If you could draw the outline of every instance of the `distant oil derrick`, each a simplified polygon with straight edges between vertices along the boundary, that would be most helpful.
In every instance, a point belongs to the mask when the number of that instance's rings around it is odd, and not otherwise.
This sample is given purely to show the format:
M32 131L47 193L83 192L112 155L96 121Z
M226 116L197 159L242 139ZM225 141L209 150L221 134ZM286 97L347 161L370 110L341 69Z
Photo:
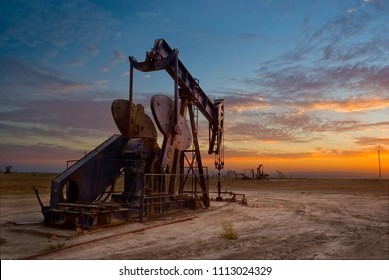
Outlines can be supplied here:
M13 166L9 165L7 166L5 166L4 174L11 174L12 172L12 170Z
M268 174L264 174L264 171L263 164L259 164L257 168L257 172L256 177L257 180L262 180L266 179L266 180L270 179L270 176Z

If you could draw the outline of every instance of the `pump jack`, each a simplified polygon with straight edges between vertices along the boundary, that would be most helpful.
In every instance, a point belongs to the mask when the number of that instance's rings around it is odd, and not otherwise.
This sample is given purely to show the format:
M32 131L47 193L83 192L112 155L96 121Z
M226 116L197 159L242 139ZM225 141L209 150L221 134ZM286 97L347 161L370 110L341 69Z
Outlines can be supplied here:
M51 187L50 206L44 206L39 197L37 189L35 191L42 209L45 223L49 225L63 225L86 228L108 224L114 221L143 220L149 212L159 213L199 207L199 203L206 208L210 205L208 178L202 163L195 114L195 110L200 111L209 123L209 145L208 154L215 154L215 162L223 162L223 139L224 103L222 99L211 101L179 59L177 49L171 49L164 39L157 39L143 62L139 62L133 57L129 57L130 73L129 100L120 99L113 101L111 110L115 122L121 134L115 134L62 173L53 179ZM133 75L134 69L144 72L164 70L174 79L174 99L164 95L154 95L151 99L150 107L156 125L163 136L162 148L157 143L158 133L150 116L145 113L143 105L133 103ZM115 193L115 183L119 176L124 173L124 191ZM185 118L189 114L189 124ZM188 153L193 155L189 161ZM192 183L188 188L188 181Z

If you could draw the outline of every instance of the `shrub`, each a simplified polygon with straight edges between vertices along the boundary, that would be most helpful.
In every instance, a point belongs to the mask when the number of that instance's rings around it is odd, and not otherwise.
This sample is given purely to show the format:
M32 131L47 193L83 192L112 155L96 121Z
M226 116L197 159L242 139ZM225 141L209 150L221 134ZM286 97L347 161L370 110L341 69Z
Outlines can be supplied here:
M224 223L223 226L223 232L222 237L228 240L234 240L238 239L238 234L234 228L232 223Z

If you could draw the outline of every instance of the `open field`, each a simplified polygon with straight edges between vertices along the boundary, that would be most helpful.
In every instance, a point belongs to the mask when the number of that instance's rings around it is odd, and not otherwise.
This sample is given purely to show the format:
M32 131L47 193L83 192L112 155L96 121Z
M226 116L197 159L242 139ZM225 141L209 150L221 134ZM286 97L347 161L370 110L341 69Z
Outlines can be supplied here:
M54 178L55 174L15 174L0 174L0 259L21 259L25 258L44 259L389 259L389 181L383 180L297 179L260 181L234 180L222 182L223 187L238 193L245 193L248 205L233 203L212 201L210 209L183 213L174 217L168 216L156 221L150 221L146 223L133 223L96 230L92 233L78 233L77 231L46 227L41 223L43 219L38 202L31 186L38 187L44 204L49 205L50 181ZM236 237L229 239L222 235L228 230ZM211 180L210 184L214 191L217 183Z

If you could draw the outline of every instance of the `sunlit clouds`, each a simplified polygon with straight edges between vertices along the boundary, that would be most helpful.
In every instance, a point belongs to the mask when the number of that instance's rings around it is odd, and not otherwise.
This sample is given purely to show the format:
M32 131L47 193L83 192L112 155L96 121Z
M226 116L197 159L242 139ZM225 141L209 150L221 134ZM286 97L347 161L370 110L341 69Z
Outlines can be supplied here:
M82 156L118 131L112 118L110 108L112 101L118 98L128 98L129 68L128 55L141 61L152 47L155 39L164 37L172 48L179 48L179 57L211 99L225 98L225 170L240 170L254 168L263 163L267 173L275 176L277 169L289 176L336 176L376 176L377 162L377 151L381 150L381 168L384 176L389 176L389 36L389 2L380 0L317 1L249 1L245 4L221 1L168 1L161 5L159 1L96 2L92 1L12 1L0 11L3 22L0 39L0 166L14 165L16 170L61 171L66 160ZM173 82L167 73L152 72L134 74L134 101L143 105L150 114L150 99L155 94L164 94L173 97ZM208 122L200 115L199 137L205 163L213 170L213 157L206 154L208 143ZM202 15L202 20L188 19L188 12Z
M344 100L330 101L324 100L321 102L317 102L310 104L308 104L308 108L312 108L314 110L325 110L343 112L349 112L366 111L379 110L384 109L389 107L389 98L383 98L385 99L377 98L373 98L369 99L363 98L349 98Z

